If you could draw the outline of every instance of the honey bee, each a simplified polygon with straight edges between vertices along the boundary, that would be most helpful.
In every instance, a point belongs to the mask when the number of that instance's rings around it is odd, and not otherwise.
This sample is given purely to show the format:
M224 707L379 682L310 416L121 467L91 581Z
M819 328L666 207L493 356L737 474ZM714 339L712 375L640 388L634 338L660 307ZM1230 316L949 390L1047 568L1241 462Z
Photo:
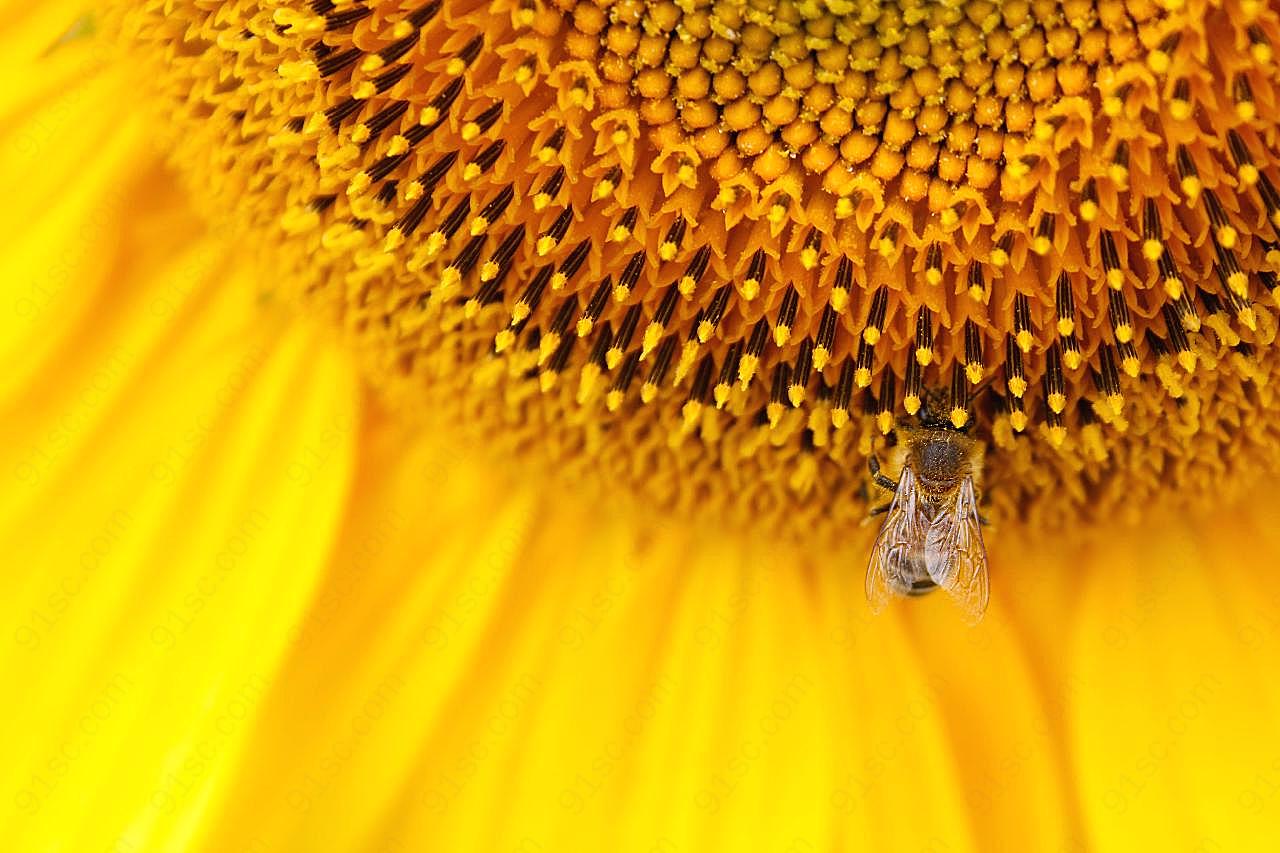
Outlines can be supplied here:
M894 494L889 504L871 512L886 515L873 549L866 574L865 590L873 612L880 612L893 595L917 596L941 587L957 602L969 624L976 624L982 617L989 599L987 560L981 529L984 522L977 506L985 450L980 441L942 421L924 420L918 425L900 425L895 431L899 440L894 448L894 466L901 471L897 483L882 473L878 458L873 453L867 462L874 483Z

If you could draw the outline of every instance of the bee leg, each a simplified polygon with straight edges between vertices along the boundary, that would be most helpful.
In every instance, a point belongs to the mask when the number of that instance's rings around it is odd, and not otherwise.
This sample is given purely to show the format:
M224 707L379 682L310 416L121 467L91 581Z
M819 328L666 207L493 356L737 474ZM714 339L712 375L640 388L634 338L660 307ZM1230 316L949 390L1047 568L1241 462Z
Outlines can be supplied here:
M881 473L881 469L879 461L876 455L873 453L868 456L868 468L871 476L875 483L881 487L891 492L896 492L899 484Z
M880 506L871 508L861 522L863 526L869 525L873 519L888 512L892 506L892 502Z

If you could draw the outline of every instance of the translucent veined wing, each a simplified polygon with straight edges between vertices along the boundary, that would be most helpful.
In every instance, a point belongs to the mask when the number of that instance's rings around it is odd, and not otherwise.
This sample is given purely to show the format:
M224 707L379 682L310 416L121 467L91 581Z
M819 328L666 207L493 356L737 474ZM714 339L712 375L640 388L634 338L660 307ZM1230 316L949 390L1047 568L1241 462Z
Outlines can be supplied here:
M919 512L919 499L915 476L909 467L904 467L900 476L897 489L873 548L867 569L865 583L866 596L874 613L880 612L892 596L910 589L912 579L908 575L911 553L925 541L927 524Z
M971 477L967 477L961 485L954 502L937 513L926 535L925 566L931 579L959 604L968 622L975 625L981 618L989 601L989 587L986 552L981 533L975 488Z

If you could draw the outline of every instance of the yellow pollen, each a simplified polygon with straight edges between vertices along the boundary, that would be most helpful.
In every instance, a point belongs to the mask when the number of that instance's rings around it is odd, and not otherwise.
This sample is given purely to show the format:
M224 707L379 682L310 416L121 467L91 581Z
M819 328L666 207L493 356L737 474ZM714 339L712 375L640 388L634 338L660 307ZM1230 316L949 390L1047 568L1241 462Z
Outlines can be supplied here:
M368 190L371 185L372 181L370 177L367 173L362 171L357 173L349 182L346 191L349 196L359 196Z
M455 292L459 285L461 280L461 273L456 267L450 266L442 270L441 279L441 288L446 294Z
M437 231L430 234L427 239L425 247L426 252L429 257L435 257L441 252L447 243L447 239L443 233Z
M398 134L393 137L388 145L386 154L391 157L395 157L405 153L410 148L410 143L407 137Z
M1227 283L1231 290L1241 297L1246 297L1248 293L1248 278L1243 272L1237 271L1227 277Z
M646 327L643 338L643 342L641 352L641 359L643 360L649 356L657 346L663 334L663 325L656 323L651 323Z
M396 251L405 242L404 232L397 228L393 228L388 232L383 244L383 251L388 253Z

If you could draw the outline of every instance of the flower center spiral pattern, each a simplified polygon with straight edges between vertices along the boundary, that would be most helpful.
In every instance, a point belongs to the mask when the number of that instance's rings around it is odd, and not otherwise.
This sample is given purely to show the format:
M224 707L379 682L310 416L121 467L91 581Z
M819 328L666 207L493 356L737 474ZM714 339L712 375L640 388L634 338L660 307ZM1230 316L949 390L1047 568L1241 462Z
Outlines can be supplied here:
M334 312L366 355L372 378L405 407L449 408L515 448L672 510L712 501L805 535L838 531L864 514L865 458L900 420L930 411L988 443L987 483L993 515L1045 526L1140 507L1157 495L1219 493L1235 473L1274 464L1280 455L1272 390L1280 254L1276 83L1277 6L1252 0L1063 2L660 1L206 2L129 3L124 25L154 56L153 75L177 115L179 161L217 207L238 210L279 265L287 286Z

